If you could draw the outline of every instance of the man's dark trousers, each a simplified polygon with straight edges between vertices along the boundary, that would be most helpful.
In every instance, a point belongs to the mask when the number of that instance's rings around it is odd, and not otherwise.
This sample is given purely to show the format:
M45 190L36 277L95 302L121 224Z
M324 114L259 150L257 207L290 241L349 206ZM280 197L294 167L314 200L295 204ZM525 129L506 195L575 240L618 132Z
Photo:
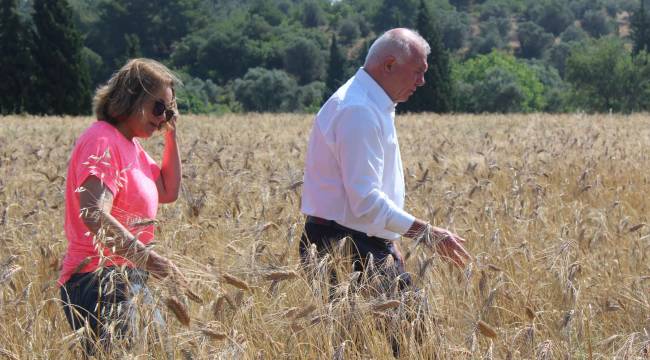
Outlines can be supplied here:
M403 261L397 254L393 241L375 237L371 237L366 234L343 226L333 221L310 216L306 220L300 244L300 255L303 265L307 265L309 261L309 250L311 243L315 245L320 256L332 250L337 248L341 239L346 238L351 242L350 253L354 271L364 272L367 277L379 276L381 280L389 284L398 285L398 290L405 290L411 286L411 277L405 270ZM375 273L369 274L369 260L371 253L373 258ZM386 264L389 257L393 258L394 265L387 269ZM332 280L336 282L335 276Z

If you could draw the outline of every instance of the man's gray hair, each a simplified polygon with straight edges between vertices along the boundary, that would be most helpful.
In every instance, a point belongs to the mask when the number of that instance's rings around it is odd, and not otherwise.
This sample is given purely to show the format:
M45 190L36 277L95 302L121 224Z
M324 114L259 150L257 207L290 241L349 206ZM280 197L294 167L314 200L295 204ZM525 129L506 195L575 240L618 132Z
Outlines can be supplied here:
M415 47L420 49L428 56L430 52L430 47L427 42L417 31L405 28L392 29L387 31L374 41L369 50L365 60L364 67L371 65L378 61L382 61L385 57L391 55L396 57L398 63L404 63L411 56L412 48Z

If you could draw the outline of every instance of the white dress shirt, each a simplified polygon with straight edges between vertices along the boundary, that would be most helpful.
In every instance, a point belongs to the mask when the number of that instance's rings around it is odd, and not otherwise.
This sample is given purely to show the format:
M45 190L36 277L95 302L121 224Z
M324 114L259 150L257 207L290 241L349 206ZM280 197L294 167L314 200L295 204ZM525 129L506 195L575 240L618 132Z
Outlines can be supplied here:
M395 113L395 104L380 86L364 69L360 68L323 106L316 116L307 149L301 210L305 214L335 221L341 225L373 236L397 241L411 226L415 218L403 210L405 189L403 169L394 121Z

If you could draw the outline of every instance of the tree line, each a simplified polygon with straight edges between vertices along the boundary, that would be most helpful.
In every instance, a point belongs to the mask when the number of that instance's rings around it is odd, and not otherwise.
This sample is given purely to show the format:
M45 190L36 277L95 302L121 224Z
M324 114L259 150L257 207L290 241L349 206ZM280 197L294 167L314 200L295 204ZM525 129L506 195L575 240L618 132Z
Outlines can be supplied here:
M179 74L184 83L177 93L182 112L198 113L315 111L362 64L370 43L385 30L400 25L418 30L432 46L425 85L397 110L407 112L564 112L568 111L615 112L647 111L650 107L648 75L650 71L647 52L650 45L650 17L644 0L237 0L0 0L0 79L0 113L67 114L89 114L92 91L130 58L143 56L160 60Z

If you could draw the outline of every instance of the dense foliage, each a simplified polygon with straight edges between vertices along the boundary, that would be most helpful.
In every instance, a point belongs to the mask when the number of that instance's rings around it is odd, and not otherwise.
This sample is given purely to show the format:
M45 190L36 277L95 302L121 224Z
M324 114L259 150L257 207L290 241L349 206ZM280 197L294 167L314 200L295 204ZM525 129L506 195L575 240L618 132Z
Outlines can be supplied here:
M279 0L162 0L146 2L135 0L0 0L0 70L6 80L0 87L0 113L23 112L57 114L89 113L91 92L130 57L144 56L160 60L180 74L186 85L179 92L179 102L184 112L211 113L250 111L312 111L362 65L369 44L386 29L397 26L415 27L432 45L427 83L409 102L398 107L401 111L469 112L608 111L627 112L649 110L641 95L650 92L641 75L647 71L645 55L650 43L650 23L645 2L638 0Z

